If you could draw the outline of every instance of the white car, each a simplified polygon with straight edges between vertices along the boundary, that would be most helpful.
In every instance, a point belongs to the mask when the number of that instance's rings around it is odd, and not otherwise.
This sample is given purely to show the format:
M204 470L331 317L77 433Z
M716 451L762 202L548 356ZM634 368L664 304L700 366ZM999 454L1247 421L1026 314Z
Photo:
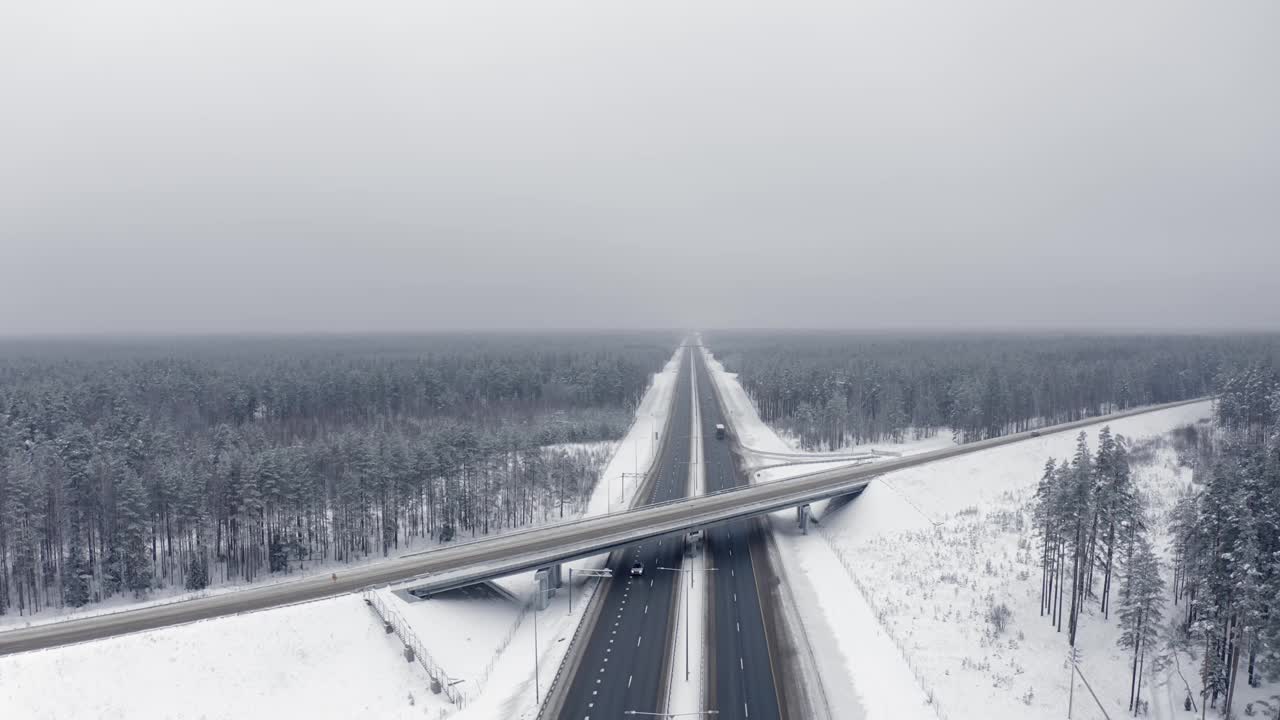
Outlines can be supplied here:
M642 562L636 561L632 566L630 572L630 576L642 576L644 571L644 566Z

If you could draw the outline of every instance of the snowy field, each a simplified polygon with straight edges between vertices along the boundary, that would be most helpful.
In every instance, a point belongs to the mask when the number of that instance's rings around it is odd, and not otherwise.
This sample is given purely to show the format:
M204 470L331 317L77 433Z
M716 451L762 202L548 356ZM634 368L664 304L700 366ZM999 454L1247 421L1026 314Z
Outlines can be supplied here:
M782 556L793 559L782 567L823 675L821 684L835 708L858 708L855 718L1043 718L1064 716L1069 693L1065 637L1039 616L1039 567L1030 520L1031 500L1047 457L1068 458L1075 448L1075 431L1050 435L879 477L855 501L815 504L816 525L806 537L798 532L794 512L776 513L771 520ZM1171 448L1159 440L1171 430L1211 416L1210 401L1093 425L1088 431L1092 448L1104 423L1133 442L1154 443L1149 462L1135 468L1136 481L1157 514L1167 509L1176 493L1190 481L1190 471L1177 465ZM1105 622L1094 603L1080 620L1081 669L1112 717L1125 716L1129 687L1128 654L1116 646L1115 618ZM758 418L733 374L718 372L716 378L734 412L735 430L753 446L781 452L791 447ZM1189 717L1180 708L1188 686L1174 665L1148 677L1151 718ZM1073 718L1104 717L1083 686L1076 684ZM997 634L986 620L988 607L1003 601L1013 610L1012 621ZM763 470L756 481L776 480L823 466ZM877 450L919 452L938 447L936 438L904 447L883 446ZM1181 672L1194 684L1196 666L1183 655Z
M342 597L53 649L0 657L0 718L68 719L109 718L190 718L204 720L260 718L459 718L465 720L535 717L537 708L534 684L535 614L541 697L562 660L597 581L575 577L574 611L569 613L567 588L560 591L545 612L532 613L533 578L531 572L500 580L497 584L515 598L451 599L405 602L385 590L378 592L418 636L431 661L455 686L465 703L462 709L430 691L430 678L422 664L405 662L399 637L386 634L378 617L359 596ZM637 483L627 473L646 471L655 448L651 438L665 426L678 365L678 353L653 379L627 436L616 447L584 514L599 515L629 504ZM573 563L574 567L599 566L602 556Z
M0 717L39 720L105 718L153 719L276 718L348 719L353 718L438 718L448 707L429 691L427 677L420 666L404 661L396 638L385 634L377 618L357 595L43 651L0 657Z
M802 538L790 526L779 529L801 558L804 570L826 595L842 587L864 600L945 718L974 717L978 707L989 717L1052 717L1065 711L1069 691L1065 639L1039 612L1040 581L1036 539L1031 524L1031 501L1045 457L1069 455L1075 436L1063 434L886 476L850 505L820 509L818 532ZM1082 618L1079 640L1082 672L1111 716L1124 715L1128 699L1130 654L1116 646L1116 617L1106 621L1091 602ZM1112 429L1132 439L1157 437L1209 414L1208 402L1115 422ZM1154 463L1135 468L1136 482L1145 494L1170 493L1189 482L1190 471L1176 466L1169 448L1154 454ZM1187 687L1175 669L1147 678L1152 717L1178 717ZM1007 629L999 633L985 620L989 607L1005 602L1013 613ZM1082 686L1076 685L1076 717L1103 717Z

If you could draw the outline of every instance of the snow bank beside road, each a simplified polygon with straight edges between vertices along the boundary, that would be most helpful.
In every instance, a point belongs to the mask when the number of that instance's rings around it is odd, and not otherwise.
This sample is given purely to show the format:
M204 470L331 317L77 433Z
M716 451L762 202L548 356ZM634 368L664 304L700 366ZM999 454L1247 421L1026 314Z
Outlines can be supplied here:
M737 436L736 440L741 446L766 453L790 454L797 452L771 428L761 420L750 398L737 379L737 375L726 371L723 366L707 348L700 347L712 376L717 384L727 417Z
M448 708L439 696L432 695L421 666L404 661L397 638L388 634L359 596L351 596L170 628L55 649L0 657L0 716L33 720L78 718L181 719L204 720L305 717L315 720L346 720L357 717L433 719Z

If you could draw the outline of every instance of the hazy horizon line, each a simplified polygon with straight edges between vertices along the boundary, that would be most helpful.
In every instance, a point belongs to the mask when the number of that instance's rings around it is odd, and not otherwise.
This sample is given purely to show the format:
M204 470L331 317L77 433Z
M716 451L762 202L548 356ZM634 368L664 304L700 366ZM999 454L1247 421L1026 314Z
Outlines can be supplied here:
M379 330L346 329L334 330L297 329L263 330L144 330L114 330L87 332L55 331L35 333L0 333L0 341L115 340L318 338L359 337L412 337L458 335L525 335L659 333L722 332L788 334L953 335L1011 334L1016 335L1151 335L1173 336L1262 335L1280 334L1280 327L1242 326L1213 327L1201 326L1143 326L1111 325L1093 326L1071 325L975 325L958 326L912 325L789 326L623 327L600 326L522 327L469 327Z

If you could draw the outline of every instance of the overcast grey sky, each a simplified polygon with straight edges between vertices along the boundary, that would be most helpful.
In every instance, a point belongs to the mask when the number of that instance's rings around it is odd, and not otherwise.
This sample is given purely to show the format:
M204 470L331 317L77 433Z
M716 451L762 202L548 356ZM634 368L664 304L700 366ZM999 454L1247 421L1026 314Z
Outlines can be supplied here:
M333 0L56 0L6 3L0 11L0 333L314 331L543 327L1073 327L1280 328L1280 2L968 0L538 2Z

